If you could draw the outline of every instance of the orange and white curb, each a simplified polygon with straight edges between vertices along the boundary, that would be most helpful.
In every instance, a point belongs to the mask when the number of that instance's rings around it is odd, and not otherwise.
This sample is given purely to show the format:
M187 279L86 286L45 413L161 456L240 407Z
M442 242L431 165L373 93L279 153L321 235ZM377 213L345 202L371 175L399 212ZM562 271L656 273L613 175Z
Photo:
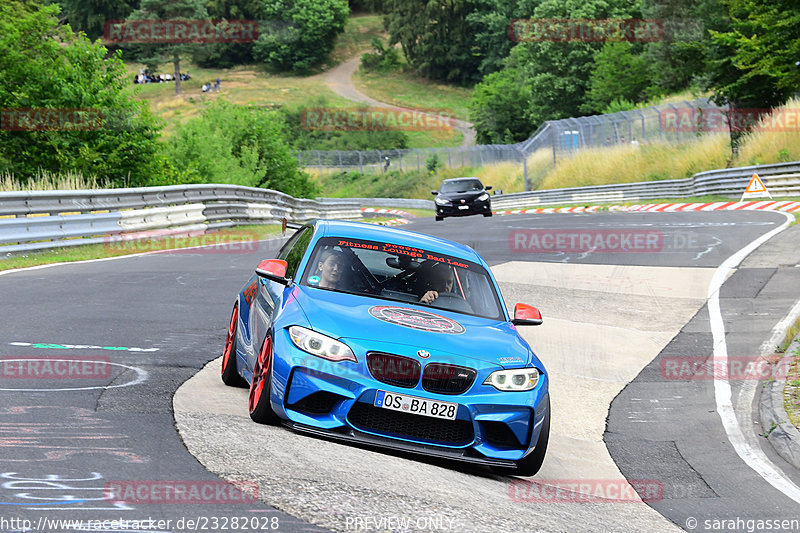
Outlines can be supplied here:
M681 203L642 204L623 206L619 205L603 206L587 206L556 208L537 208L517 210L495 211L494 214L502 215L515 214L550 213L568 213L595 212L601 209L619 212L677 212L733 210L768 210L790 212L800 212L800 202L786 201L748 201L744 202Z
M414 218L414 216L404 211L391 209L379 208L361 208L362 213L367 213L390 214L399 215L400 218L396 218L385 221L373 222L380 225L398 225L407 224L411 221L408 219Z

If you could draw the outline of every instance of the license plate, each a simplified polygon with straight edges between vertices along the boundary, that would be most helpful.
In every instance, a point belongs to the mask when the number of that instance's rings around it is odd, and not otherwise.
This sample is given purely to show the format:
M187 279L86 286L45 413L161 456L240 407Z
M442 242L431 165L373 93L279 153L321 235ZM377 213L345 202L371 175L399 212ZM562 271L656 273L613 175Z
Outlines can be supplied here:
M466 205L465 205L458 206L458 209L463 210L465 210L469 208L470 207Z
M374 406L388 409L403 412L443 419L454 420L458 409L458 404L450 402L443 402L412 396L393 393L385 391L379 390L376 395Z

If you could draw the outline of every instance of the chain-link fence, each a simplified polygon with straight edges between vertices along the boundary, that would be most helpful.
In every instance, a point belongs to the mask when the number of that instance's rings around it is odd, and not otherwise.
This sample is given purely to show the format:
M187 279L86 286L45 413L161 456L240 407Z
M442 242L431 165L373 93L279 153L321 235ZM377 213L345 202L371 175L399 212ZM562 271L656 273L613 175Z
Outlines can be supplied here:
M435 166L458 167L475 167L508 162L522 165L526 191L557 164L558 160L584 148L645 143L657 141L678 143L688 141L701 134L710 114L724 116L724 110L706 100L702 99L607 114L548 121L542 124L528 140L519 143L503 145L479 145L468 147L426 148L394 150L336 151L307 150L298 152L298 162L303 168L338 169L343 171L378 172L390 170L424 170Z

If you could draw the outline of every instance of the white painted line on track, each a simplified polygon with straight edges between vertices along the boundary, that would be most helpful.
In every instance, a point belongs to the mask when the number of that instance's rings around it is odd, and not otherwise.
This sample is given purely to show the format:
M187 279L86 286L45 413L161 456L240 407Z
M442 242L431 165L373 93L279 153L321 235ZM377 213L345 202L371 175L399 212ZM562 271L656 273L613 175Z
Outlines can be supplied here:
M795 502L800 503L800 488L790 480L785 475L777 466L773 464L760 448L749 445L737 418L732 402L732 393L730 383L727 378L722 378L715 373L714 380L715 398L717 410L729 441L740 458L766 481ZM709 286L708 295L708 305L713 341L713 356L715 368L719 365L723 368L727 368L728 357L724 323L721 312L719 297L720 288L729 275L748 255L771 238L787 228L795 220L791 214L784 214L787 219L782 225L754 240L724 261L716 270Z
M103 364L121 367L135 372L137 377L133 380L125 383L115 385L93 386L70 388L0 388L0 391L25 392L59 392L74 391L103 390L127 387L137 385L147 380L150 374L145 370L137 367L108 361ZM96 361L90 360L43 358L13 357L15 358L3 359L0 363L31 361L39 362L44 361L74 363L95 363Z

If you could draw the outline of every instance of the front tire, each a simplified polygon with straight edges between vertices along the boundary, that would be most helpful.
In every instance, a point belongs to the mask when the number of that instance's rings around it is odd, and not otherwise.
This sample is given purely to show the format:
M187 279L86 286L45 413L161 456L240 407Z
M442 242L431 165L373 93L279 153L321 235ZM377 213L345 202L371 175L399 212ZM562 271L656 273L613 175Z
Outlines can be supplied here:
M435 221L441 221L445 218L440 216L435 216Z
M273 360L273 342L272 335L268 334L263 343L256 361L250 386L249 399L249 413L252 420L258 423L276 425L280 422L280 419L272 409L270 403L271 384Z
M237 370L236 341L238 322L238 305L234 305L223 351L223 356L221 366L221 377L224 384L230 386L242 387L247 386L247 382L239 375Z

